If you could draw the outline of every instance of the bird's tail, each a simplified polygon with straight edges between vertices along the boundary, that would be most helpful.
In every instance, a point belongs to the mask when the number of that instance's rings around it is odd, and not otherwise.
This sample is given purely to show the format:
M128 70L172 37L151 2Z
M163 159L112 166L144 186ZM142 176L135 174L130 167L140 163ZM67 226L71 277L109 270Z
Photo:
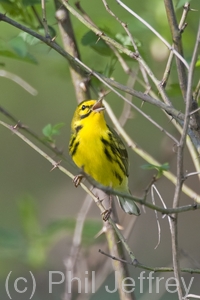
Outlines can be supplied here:
M118 196L117 197L117 198L121 207L125 212L129 214L133 214L137 216L141 215L140 214L140 210L134 201L130 199L124 197Z

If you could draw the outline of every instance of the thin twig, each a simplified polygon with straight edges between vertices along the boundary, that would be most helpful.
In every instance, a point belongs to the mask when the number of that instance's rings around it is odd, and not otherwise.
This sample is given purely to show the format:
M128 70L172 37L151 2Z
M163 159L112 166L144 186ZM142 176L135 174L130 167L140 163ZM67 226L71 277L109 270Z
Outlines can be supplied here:
M155 245L154 249L157 249L158 245L159 246L161 238L161 229L159 220L157 211L155 211L155 215L157 224L158 232L158 240L156 246ZM155 189L155 187L154 183L151 187L151 196L152 202L155 206L154 188L156 191L157 193L157 189Z
M0 76L11 80L19 85L29 93L34 96L38 95L37 94L37 90L35 89L28 83L20 77L14 74L4 70L0 70Z
M196 87L194 92L193 95L194 101L198 102L198 99L200 95L200 78L199 80Z
M4 115L15 124L17 124L17 128L22 130L27 133L32 137L38 141L49 149L55 154L64 160L68 162L70 162L69 161L65 155L64 157L63 151L59 149L54 145L53 145L45 140L44 137L39 137L34 131L30 129L27 125L20 121L17 121L20 119L18 119L1 106L0 107L0 112Z
M178 25L174 8L172 0L164 0L167 16L169 25L171 30L173 42L173 46L175 50L179 53L181 57L183 57L183 53L181 37L182 33L181 30ZM186 68L189 69L188 65L185 65L183 61L179 59L180 58L176 56L177 71L178 73L180 88L183 95L184 100L186 99L187 81L187 77ZM189 3L186 3L186 7L188 11L189 9Z
M136 267L146 270L152 271L156 273L159 272L173 272L174 270L173 268L167 267L153 267L142 264L136 260L132 261L131 262L124 259L119 258L111 255L100 249L99 248L99 252L104 255L114 260L117 260L123 263ZM181 272L183 272L191 274L200 274L200 269L183 268L182 267Z
M190 111L190 116L199 111L200 111L200 107L196 109L191 112Z
M171 52L170 53L167 63L161 83L165 88L167 83L170 73L171 65L173 60L174 54L175 53ZM190 11L190 7L189 3L186 3L183 8L183 11L181 19L179 23L178 29L179 27L180 34L182 34L187 24L185 22L187 16L189 11ZM174 44L171 46L174 47Z
M91 206L92 202L92 201L91 197L86 196L86 197L77 216L75 229L74 232L72 244L70 252L70 255L65 259L64 264L66 268L66 286L65 290L64 299L71 299L72 294L67 293L68 287L71 282L69 283L67 279L69 279L67 275L70 270L71 274L71 278L73 278L74 277L75 269L77 263L82 239L82 235L84 223L88 212Z
M41 0L42 14L42 22L44 27L45 33L46 38L50 38L48 39L52 38L50 36L48 25L47 22L46 13L46 9L45 0Z
M120 20L109 7L106 0L102 0L105 7L109 14L117 20L121 25L122 26L129 37L133 47L135 51L138 55L139 57L139 53L138 48L129 29L128 30L128 25ZM150 90L151 87L150 86L147 75L146 71L142 64L140 63L139 65L141 73L143 77L144 81L146 84L146 90ZM130 72L130 76L131 74L133 72Z
M117 20L117 22L119 22L126 32L130 39L135 51L135 53L139 53L138 50L137 46L129 30L128 29L127 24L121 21L114 13L109 7L106 0L102 0L103 3L105 7L109 14Z
M31 8L35 17L36 18L38 22L40 27L44 27L43 23L34 5L32 5Z
M132 115L131 108L130 104L125 101L124 100L124 105L120 116L119 118L119 122L122 127L124 127L125 124L128 119L132 118ZM137 73L136 72L135 77L129 76L127 83L127 86L132 87L135 83L137 77ZM128 94L126 94L125 96L131 103L132 101L132 95Z
M193 172L189 173L185 175L185 179L191 176L197 175L200 174L200 172Z

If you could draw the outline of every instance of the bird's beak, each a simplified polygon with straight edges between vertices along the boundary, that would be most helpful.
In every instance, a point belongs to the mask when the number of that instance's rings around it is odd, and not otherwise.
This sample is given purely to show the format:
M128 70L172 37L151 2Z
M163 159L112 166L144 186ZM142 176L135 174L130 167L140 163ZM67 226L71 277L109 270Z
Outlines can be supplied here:
M102 99L100 99L100 100L96 102L92 108L92 110L96 112L101 112L99 111L105 110L105 106L104 108L102 101L104 100Z

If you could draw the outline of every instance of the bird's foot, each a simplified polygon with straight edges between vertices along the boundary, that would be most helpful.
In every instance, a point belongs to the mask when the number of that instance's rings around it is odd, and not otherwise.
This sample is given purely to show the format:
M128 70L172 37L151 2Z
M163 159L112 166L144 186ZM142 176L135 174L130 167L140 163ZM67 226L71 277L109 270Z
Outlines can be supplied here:
M80 174L76 176L75 176L73 180L75 187L78 187L80 184L84 176Z
M105 221L106 222L109 218L111 214L112 210L110 207L109 209L107 209L102 213L101 214L104 222Z

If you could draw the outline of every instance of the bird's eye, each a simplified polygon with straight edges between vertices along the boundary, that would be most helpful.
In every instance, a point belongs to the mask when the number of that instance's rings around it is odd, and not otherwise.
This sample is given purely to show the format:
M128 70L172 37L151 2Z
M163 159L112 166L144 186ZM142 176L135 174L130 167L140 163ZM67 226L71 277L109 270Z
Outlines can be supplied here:
M85 110L86 106L84 105L82 105L82 110Z

